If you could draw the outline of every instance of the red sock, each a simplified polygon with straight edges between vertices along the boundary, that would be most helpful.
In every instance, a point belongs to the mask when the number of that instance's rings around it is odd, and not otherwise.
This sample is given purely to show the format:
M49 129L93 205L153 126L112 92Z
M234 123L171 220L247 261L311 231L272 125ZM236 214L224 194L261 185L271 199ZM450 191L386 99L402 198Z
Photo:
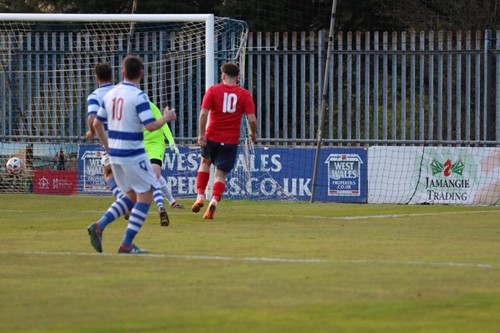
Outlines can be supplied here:
M203 172L199 171L197 175L197 179L196 183L197 191L198 194L204 194L209 180L210 174L209 172Z
M215 200L220 201L222 197L223 193L225 189L225 183L221 182L214 182L212 194L212 196Z

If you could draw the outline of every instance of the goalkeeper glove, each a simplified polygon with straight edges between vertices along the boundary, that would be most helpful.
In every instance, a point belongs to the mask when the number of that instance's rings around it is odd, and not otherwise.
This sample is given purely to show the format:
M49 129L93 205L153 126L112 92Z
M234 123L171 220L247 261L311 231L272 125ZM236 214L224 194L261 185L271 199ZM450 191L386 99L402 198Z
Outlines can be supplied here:
M170 150L174 152L177 155L179 155L179 150L176 145L175 143L173 143L169 144L169 146Z

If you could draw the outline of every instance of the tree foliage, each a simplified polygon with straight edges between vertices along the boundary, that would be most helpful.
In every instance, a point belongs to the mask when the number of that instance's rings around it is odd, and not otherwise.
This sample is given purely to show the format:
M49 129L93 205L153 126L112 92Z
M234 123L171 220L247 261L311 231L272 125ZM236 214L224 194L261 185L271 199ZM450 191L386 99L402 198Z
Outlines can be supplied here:
M337 0L336 30L348 31L399 30L476 30L500 28L500 0L361 0L355 1ZM306 31L328 29L331 17L332 0L138 0L137 13L213 13L219 16L225 16L247 21L252 31ZM0 0L0 11L8 12L85 13L131 13L133 0Z
M408 0L404 1L396 0L380 0L380 5L378 11L382 17L394 22L394 26L400 29L420 31L433 30L472 30L496 29L500 27L500 0Z
M0 6L4 12L13 12L26 13L30 12L35 13L122 13L127 12L131 5L131 0L127 1L115 0L105 0L107 1L92 0L80 1L74 0L0 0Z

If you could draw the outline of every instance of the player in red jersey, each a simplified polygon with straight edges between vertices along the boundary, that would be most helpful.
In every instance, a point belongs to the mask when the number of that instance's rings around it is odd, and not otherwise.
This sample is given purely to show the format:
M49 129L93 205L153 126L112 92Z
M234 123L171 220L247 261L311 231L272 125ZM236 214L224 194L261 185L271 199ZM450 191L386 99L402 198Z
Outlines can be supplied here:
M228 174L234 167L240 135L241 119L246 114L252 141L256 142L257 138L256 133L257 125L254 102L250 92L238 85L239 75L239 67L232 63L226 63L221 66L222 82L209 88L204 96L199 117L198 132L198 142L201 147L201 161L197 176L197 198L192 207L192 212L199 212L204 205L205 189L209 180L211 163L215 165L214 181L211 199L203 219L213 219L217 205L221 199L225 188L225 181Z

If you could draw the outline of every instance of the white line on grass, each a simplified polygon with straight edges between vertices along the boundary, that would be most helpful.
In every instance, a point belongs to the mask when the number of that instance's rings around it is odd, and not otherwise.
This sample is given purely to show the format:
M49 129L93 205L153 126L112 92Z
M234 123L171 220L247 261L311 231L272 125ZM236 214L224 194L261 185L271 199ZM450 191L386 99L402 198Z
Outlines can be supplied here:
M410 217L440 216L443 215L455 215L470 214L485 213L498 214L499 210L480 210L478 211L468 211L446 212L418 213L392 214L378 215L368 215L346 216L328 216L306 215L302 215L294 214L296 215L274 214L251 214L255 217L275 217L298 218L337 220L352 220L375 219ZM0 210L0 212L19 213L25 213L30 210ZM192 211L186 212L182 212L171 212L168 214L179 215L192 215ZM81 213L102 213L102 211L90 210L86 210ZM48 213L52 214L56 211L39 211L36 213ZM155 211L151 211L147 214L150 215L157 214ZM238 216L238 214L232 213L231 216Z
M243 257L221 256L195 255L183 255L169 254L153 253L137 255L127 255L115 253L99 253L77 252L62 252L40 251L0 251L1 255L13 255L11 254L26 255L55 256L92 256L135 257L133 258L142 257L167 258L193 260L218 261L241 261L264 262L291 263L330 263L353 264L373 264L396 265L410 265L440 267L467 268L492 269L499 269L500 265L477 263L440 262L436 261L397 260L357 259L327 259L303 258L305 259L258 257Z
M281 214L277 215L273 214L252 214L252 216L270 217L275 216L291 218L303 218L318 219L341 220L349 220L372 219L399 218L404 217L415 217L428 216L451 215L473 214L482 213L491 213L498 214L498 210L485 210L483 211L470 211L448 212L419 213L392 214L378 215L347 216L323 216L289 215L285 215Z

